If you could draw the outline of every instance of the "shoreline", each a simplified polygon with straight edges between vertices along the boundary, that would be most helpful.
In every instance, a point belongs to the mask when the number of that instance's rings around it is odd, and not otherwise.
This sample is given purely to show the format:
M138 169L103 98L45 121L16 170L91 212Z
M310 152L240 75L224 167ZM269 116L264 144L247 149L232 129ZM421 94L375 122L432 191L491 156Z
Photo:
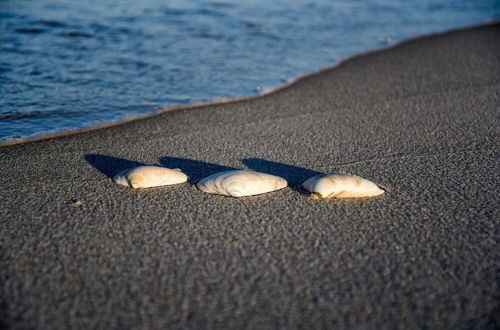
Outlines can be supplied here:
M270 89L263 93L255 95L245 96L238 96L230 98L215 99L209 101L169 107L163 107L151 113L133 116L128 116L120 120L96 125L78 129L74 129L53 133L39 135L29 138L12 139L4 141L0 141L0 148L39 141L74 135L118 126L135 121L152 118L170 112L225 104L246 101L268 96L287 88L291 87L300 81L322 73L323 72L333 70L345 63L360 57L381 52L405 45L407 43L416 42L422 39L444 35L495 24L500 22L500 19L493 19L469 26L465 26L428 34L412 36L398 42L383 47L375 48L340 59L335 64L323 67L318 70L295 77L288 82L275 88Z
M424 38L346 60L339 66L303 78L264 97L169 112L103 129L1 148L0 235L0 325L6 328L54 329L65 328L237 329L358 328L495 328L498 323L499 262L498 243L498 176L500 172L498 142L498 98L500 87L500 22ZM200 179L229 168L244 168L283 177L290 186L272 193L250 197L233 198L203 193L194 185ZM315 200L301 189L301 183L315 174L344 172L361 176L382 186L387 192L375 198ZM114 183L111 177L125 169L145 164L181 169L190 179L180 185L134 190Z

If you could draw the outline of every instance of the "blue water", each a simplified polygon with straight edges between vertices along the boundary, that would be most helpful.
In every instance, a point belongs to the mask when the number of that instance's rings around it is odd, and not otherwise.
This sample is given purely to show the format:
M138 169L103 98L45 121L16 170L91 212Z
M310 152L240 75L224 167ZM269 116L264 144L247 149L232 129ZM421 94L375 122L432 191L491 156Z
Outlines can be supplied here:
M0 140L6 140L57 132L120 120L126 117L153 112L161 107L186 104L214 99L256 94L284 83L300 75L333 64L342 58L373 48L382 47L409 37L478 23L500 17L500 1L484 0L455 1L441 0L398 1L394 0L338 1L316 0L310 1L288 0L205 1L119 0L0 0Z

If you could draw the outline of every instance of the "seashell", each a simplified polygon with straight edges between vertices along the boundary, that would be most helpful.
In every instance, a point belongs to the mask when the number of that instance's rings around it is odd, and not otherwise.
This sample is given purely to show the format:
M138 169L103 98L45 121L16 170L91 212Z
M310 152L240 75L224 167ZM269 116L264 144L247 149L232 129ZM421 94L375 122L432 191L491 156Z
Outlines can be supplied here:
M363 178L354 175L344 174L322 174L310 178L303 183L302 187L316 196L320 198L330 198L334 197L339 198L345 198L368 197L377 196L383 194L385 191L372 182Z
M145 188L176 184L186 182L188 178L186 174L182 173L180 169L171 169L159 166L139 166L121 172L113 177L114 182L121 185L134 188Z
M248 196L261 194L281 189L287 187L287 181L281 177L249 170L228 170L211 175L201 180L197 183L197 187L201 190L207 193L236 197Z

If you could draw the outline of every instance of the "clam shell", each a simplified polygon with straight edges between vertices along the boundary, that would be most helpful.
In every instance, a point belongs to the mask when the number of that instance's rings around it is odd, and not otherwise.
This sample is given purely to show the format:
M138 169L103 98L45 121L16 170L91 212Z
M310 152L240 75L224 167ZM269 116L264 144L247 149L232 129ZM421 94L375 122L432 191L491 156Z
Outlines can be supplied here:
M182 173L180 169L171 169L159 166L139 166L137 167L125 170L114 176L113 181L118 184L129 187L136 188L146 188L153 187L176 184L186 182L188 178L186 174Z
M383 194L384 190L380 188L374 183L358 176L346 174L322 174L310 178L303 183L302 187L316 196L322 198L345 198L368 197L377 196Z
M201 180L197 183L197 187L204 192L212 194L218 194L227 196L238 197L248 196L261 194L281 189L287 187L287 181L281 177L249 170L230 170L213 174Z

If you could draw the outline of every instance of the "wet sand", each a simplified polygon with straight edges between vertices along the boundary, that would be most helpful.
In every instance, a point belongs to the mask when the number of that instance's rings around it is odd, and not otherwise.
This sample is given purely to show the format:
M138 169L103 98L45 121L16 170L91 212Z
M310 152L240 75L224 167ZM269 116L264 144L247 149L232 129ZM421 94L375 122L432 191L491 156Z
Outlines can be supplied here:
M498 118L500 87L500 23L407 41L391 49L369 53L349 59L337 67L304 78L286 88L260 98L174 111L108 128L0 149L1 326L15 328L170 328L256 329L291 328L493 328L499 324L498 175L499 171ZM200 178L226 168L247 168L286 177L291 187L270 194L240 199L204 194L193 185ZM353 200L314 200L299 188L300 183L315 173L339 171L357 174L382 185L387 191L382 197ZM136 164L157 164L181 169L190 176L190 184L134 191L112 183L111 176Z

